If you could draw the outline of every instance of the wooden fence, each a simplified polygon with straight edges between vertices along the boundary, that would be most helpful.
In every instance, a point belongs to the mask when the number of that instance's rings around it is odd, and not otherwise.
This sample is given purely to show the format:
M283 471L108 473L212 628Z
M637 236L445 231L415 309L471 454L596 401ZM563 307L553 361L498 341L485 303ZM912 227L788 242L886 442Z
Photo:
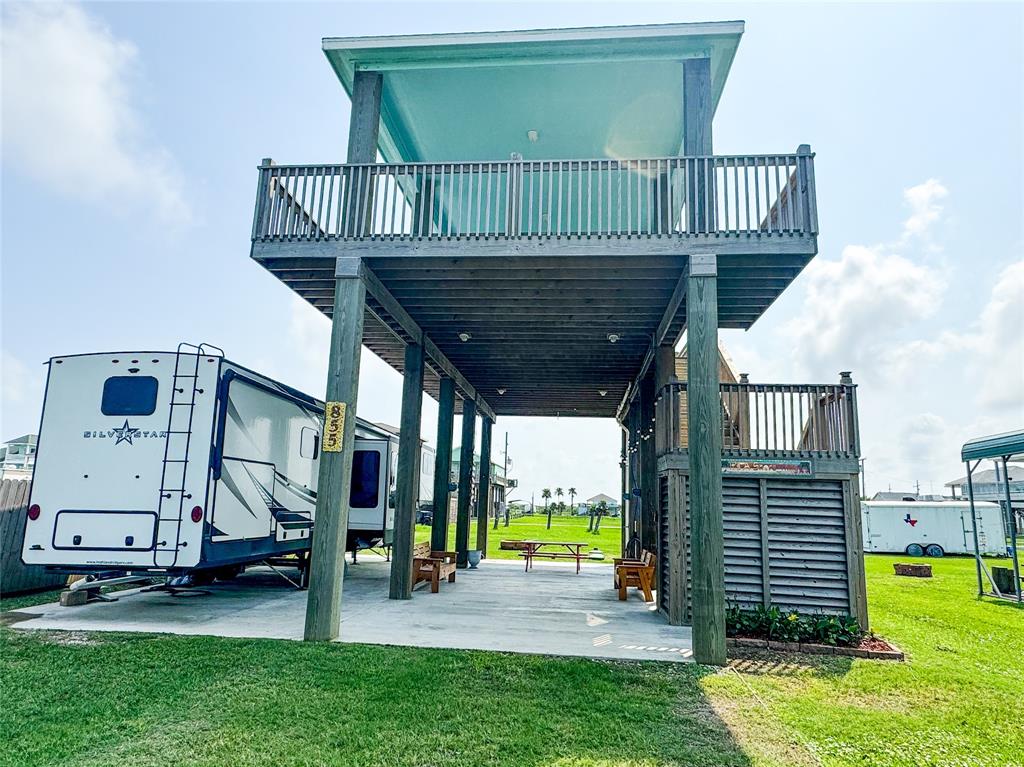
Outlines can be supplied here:
M0 594L5 596L59 587L66 582L67 576L49 572L39 566L24 566L21 561L21 552L26 520L26 515L30 484L28 480L3 480L0 484Z

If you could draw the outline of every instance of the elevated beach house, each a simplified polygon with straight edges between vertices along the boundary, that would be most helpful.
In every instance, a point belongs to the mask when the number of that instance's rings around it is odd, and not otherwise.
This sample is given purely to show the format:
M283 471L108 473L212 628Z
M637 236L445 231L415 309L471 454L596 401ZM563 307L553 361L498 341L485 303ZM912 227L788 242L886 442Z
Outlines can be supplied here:
M866 624L857 472L859 453L855 387L847 374L832 384L768 384L719 380L718 328L750 328L817 253L818 226L813 153L800 135L773 154L723 155L713 151L713 122L744 28L740 22L323 40L324 53L352 104L345 163L326 157L312 164L260 164L251 257L332 319L327 407L306 629L308 639L337 636L360 345L366 345L404 375L396 520L390 595L410 598L417 450L423 391L440 402L434 502L444 509L455 413L462 413L456 549L465 562L471 513L469 489L477 416L482 422L481 466L490 466L492 423L502 415L608 417L621 424L625 541L657 554L660 572L658 602L667 622L692 625L694 657L702 662L723 663L725 606L771 603L802 610L853 614ZM674 349L687 331L686 379L676 377ZM445 548L446 529L442 523L433 529L434 548ZM750 104L750 131L758 125L757 104ZM487 525L479 525L476 547L486 543ZM778 67L778 61L749 62L745 66Z

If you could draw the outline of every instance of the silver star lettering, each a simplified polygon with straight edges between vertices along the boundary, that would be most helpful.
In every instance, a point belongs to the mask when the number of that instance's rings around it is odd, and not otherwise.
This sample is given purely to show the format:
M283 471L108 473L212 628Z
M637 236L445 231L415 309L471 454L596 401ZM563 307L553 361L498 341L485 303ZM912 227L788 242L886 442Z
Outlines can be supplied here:
M140 430L135 428L131 427L126 419L122 427L112 429L116 438L115 445L126 441L129 445L133 445L133 439L138 436L140 436Z

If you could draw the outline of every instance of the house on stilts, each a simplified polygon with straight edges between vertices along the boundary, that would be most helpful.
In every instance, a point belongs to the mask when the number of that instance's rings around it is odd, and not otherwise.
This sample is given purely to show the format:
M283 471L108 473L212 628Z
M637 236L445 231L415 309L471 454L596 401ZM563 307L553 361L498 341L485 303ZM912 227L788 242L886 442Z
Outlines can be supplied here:
M480 465L490 466L492 423L501 415L608 417L621 424L624 539L659 556L658 602L667 622L692 625L694 658L707 663L724 663L726 603L765 604L854 615L867 625L859 509L857 391L848 374L831 384L770 384L720 379L718 328L750 328L817 253L818 225L813 153L806 143L776 154L715 154L711 127L744 27L742 21L651 26L325 39L323 51L352 103L346 162L301 165L261 162L250 252L256 261L332 319L324 445L305 637L323 640L337 635L360 346L364 344L404 375L401 434L418 435L424 390L440 401L434 496L439 509L447 504L454 418L461 412L460 490L471 486L477 416L482 430ZM401 440L390 597L409 598L418 459L415 439ZM471 514L487 515L460 491L455 547L465 563ZM687 334L686 376L677 374L675 346ZM437 523L431 534L435 548L445 549L446 526ZM477 526L476 549L486 545L487 524Z

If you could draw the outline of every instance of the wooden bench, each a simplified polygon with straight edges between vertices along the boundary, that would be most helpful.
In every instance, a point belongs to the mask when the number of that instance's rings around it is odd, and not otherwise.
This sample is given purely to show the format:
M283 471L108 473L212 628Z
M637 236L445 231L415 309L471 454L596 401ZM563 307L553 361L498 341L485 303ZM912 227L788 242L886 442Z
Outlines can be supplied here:
M456 554L452 552L435 551L431 550L429 542L424 542L415 545L413 549L413 589L419 582L430 582L432 593L438 593L441 579L446 577L449 583L456 581Z
M640 589L643 593L645 602L654 602L652 587L655 578L656 562L656 556L650 552L645 550L639 559L629 559L615 558L614 563L614 587L619 591L619 599L623 601L627 599L627 588L632 587Z

